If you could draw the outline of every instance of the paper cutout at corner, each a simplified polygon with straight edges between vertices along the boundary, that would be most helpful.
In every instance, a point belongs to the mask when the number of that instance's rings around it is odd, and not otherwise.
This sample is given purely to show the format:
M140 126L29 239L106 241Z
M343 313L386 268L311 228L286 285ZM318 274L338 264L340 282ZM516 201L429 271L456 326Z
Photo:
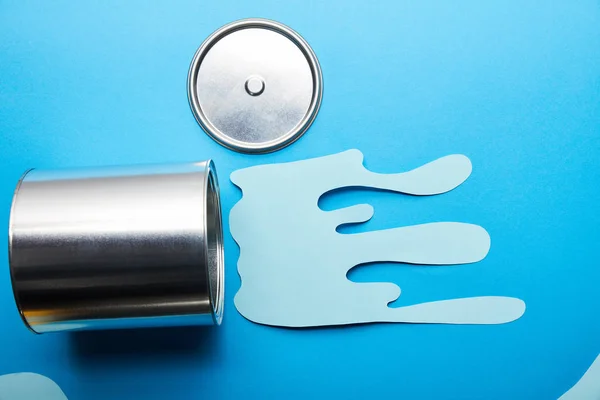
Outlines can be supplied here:
M582 377L572 388L559 398L559 400L596 400L600 399L600 355L598 355L596 359Z
M14 373L0 376L0 400L67 400L67 398L58 385L50 379L41 375L33 373Z
M235 298L236 309L246 318L254 322L273 326L302 327L378 322L463 324L500 324L518 319L525 311L525 302L516 298L494 296L462 298L429 302L390 309L388 304L400 297L400 288L392 283L356 283L347 279L347 272L356 265L373 262L394 262L416 264L443 265L474 263L483 259L490 249L490 237L483 227L466 223L440 222L353 234L340 234L335 229L342 224L366 222L373 216L373 207L363 204L333 211L323 211L318 206L318 200L324 194L338 188L361 187L380 189L414 195L436 195L452 190L467 179L472 169L470 160L462 155L448 155L408 172L393 174L375 174L363 167L363 154L356 149L332 155L289 163L256 166L232 172L231 181L242 189L243 197L230 212L230 227L232 235L241 248L238 269L242 284Z

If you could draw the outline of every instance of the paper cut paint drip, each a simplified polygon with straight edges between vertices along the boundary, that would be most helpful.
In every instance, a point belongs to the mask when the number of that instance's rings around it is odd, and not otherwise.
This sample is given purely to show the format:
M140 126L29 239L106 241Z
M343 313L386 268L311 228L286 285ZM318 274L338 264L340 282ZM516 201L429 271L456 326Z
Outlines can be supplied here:
M490 249L490 237L483 227L466 223L440 222L353 234L341 234L335 231L339 225L368 221L373 215L373 207L363 204L333 211L323 211L318 206L318 200L324 194L337 188L362 187L381 189L413 195L434 195L450 191L465 181L471 173L471 161L463 155L446 156L411 171L397 174L379 174L368 171L363 165L363 154L356 149L337 154L295 162L257 166L235 171L231 176L232 182L242 189L243 197L230 212L230 231L240 247L238 270L243 284L235 297L236 308L245 318L258 323L277 326L300 327L378 322L434 323L457 324L500 324L518 319L525 311L525 302L516 298L494 296L461 298L423 303L391 309L388 304L400 297L400 288L392 283L356 283L347 279L347 272L356 265L373 262L390 262L437 265L465 264L481 261Z
M58 385L50 379L41 375L33 373L17 373L0 376L0 400L67 400L67 398Z
M600 355L599 355L582 377L572 388L559 398L559 400L596 400L600 399Z

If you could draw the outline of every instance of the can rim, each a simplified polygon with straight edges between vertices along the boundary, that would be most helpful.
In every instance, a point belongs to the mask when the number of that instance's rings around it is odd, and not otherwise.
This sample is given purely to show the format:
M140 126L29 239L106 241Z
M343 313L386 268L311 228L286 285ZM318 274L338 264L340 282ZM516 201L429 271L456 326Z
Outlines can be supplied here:
M222 222L222 214L219 187L215 164L211 159L206 162L206 172L204 175L204 193L205 197L204 206L204 230L205 234L204 251L209 297L212 311L212 317L215 325L220 325L223 318L225 280L224 265L225 261L224 254ZM214 239L216 266L213 271L211 264L210 248L209 241ZM209 225L208 220L214 214L216 228L213 238L209 233ZM212 272L216 272L216 276L212 276Z
M30 324L22 310L20 299L15 283L16 282L13 264L13 217L18 195L23 182L27 175L35 169L32 168L25 171L20 178L14 191L10 212L8 231L8 260L12 290L15 303L19 314L26 327L32 332L36 334L40 334L40 332L36 331Z
M203 42L194 55L189 69L187 83L189 105L196 120L205 132L214 140L225 147L238 152L259 154L273 152L288 146L297 140L305 133L315 120L321 105L323 92L323 80L321 67L315 53L305 39L288 26L272 20L260 18L249 18L235 21L225 25L214 32ZM309 107L303 118L297 123L295 127L279 138L264 143L249 143L237 140L227 136L211 123L204 113L198 100L197 81L200 66L205 56L216 43L224 37L236 31L250 28L259 28L268 29L281 34L288 38L302 51L308 62L313 79L313 93Z

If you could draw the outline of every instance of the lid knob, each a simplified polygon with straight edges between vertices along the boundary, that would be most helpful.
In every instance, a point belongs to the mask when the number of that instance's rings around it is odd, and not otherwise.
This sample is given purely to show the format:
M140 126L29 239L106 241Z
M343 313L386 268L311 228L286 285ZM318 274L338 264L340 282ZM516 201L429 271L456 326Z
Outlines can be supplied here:
M259 76L250 76L245 83L245 88L247 93L252 96L258 96L262 94L265 89L265 83L263 78Z

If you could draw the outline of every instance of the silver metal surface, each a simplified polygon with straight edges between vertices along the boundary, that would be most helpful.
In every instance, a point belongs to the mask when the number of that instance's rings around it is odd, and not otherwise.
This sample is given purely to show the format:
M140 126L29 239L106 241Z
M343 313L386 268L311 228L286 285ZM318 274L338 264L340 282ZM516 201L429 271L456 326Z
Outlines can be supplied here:
M188 96L192 110L198 122L212 138L226 147L237 151L251 153L263 153L277 150L294 142L306 131L315 119L321 103L323 86L321 68L314 53L306 41L289 27L273 21L261 19L246 19L229 24L214 32L198 49L191 64L188 77Z
M11 212L9 231L9 252L11 277L16 303L25 323L36 333L53 331L163 326L220 324L223 312L224 278L221 214L218 184L213 162L176 165L121 167L56 171L31 170L24 175L16 189Z

